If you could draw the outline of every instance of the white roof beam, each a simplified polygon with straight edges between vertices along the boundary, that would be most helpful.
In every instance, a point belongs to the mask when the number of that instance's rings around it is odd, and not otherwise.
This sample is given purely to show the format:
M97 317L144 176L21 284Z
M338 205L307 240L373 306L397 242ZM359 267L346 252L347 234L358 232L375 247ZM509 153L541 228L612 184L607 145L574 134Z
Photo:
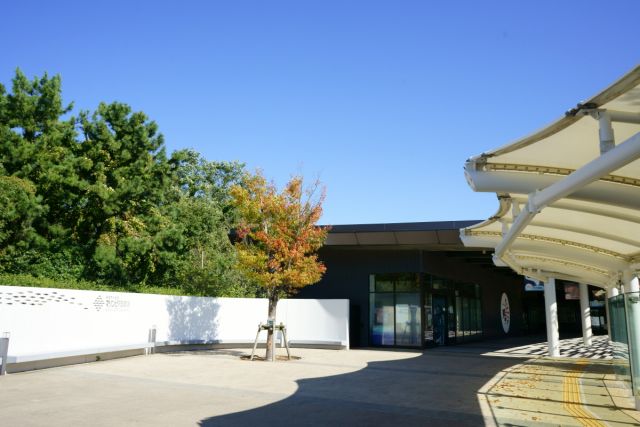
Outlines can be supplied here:
M471 163L466 164L466 174L473 190L479 192L511 193L528 194L540 188L546 188L566 178L566 176L510 171L484 171L479 164L479 170ZM615 182L604 181L600 180L578 190L571 194L570 199L607 204L629 209L640 210L640 188L636 186L619 184Z
M615 235L591 228L580 227L570 224L548 222L535 220L530 225L547 229L562 231L568 231L590 236L597 237L609 240L613 242L619 242L634 246L637 244L637 240L623 236Z
M566 196L637 159L640 158L640 133L637 133L632 137L588 163L565 178L540 191L533 192L529 195L528 202L495 250L494 261L502 259L505 252L517 237L532 220L538 212L548 205Z
M625 211L608 209L604 207L596 205L584 205L576 206L576 202L566 199L553 203L553 206L558 208L576 212L582 212L594 215L598 215L606 218L610 218L623 221L627 221L632 223L636 223L640 222L640 217L637 213Z

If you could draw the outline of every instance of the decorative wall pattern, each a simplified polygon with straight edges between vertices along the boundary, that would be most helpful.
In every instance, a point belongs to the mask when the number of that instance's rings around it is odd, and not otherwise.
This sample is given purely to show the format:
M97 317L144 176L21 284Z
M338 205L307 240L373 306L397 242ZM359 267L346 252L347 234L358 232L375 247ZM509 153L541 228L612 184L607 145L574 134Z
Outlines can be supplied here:
M23 291L0 291L0 305L19 305L42 306L49 304L73 305L87 310L90 308L78 300L74 296L70 296L63 292L51 290L52 291L27 289Z

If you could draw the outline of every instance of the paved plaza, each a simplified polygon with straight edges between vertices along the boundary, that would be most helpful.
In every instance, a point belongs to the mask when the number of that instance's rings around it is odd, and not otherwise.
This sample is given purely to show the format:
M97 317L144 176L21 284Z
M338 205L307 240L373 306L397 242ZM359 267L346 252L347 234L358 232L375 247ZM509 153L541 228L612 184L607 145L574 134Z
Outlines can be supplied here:
M259 425L363 426L552 425L631 426L640 424L640 418L626 389L613 376L613 361L604 360L531 358L513 357L500 344L480 343L421 351L337 350L293 349L299 360L270 363L241 359L251 351L244 349L157 354L13 374L0 378L0 426L61 426L82 425L105 426L236 426Z
M588 347L584 346L582 337L578 338L565 339L560 341L560 356L570 358L584 358L591 359L612 360L614 355L614 350L607 336L596 336L592 338L592 345ZM545 356L548 352L548 347L545 341L524 344L511 347L501 348L496 351L503 354L520 357Z

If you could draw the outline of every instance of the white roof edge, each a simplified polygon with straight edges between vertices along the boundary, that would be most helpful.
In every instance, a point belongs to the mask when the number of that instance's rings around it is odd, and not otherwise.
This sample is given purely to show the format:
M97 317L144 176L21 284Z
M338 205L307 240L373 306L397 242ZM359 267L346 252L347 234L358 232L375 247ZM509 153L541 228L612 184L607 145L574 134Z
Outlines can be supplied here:
M466 162L473 162L499 155L505 154L529 145L548 137L566 128L579 120L584 116L579 116L568 114L561 118L528 136L493 150L469 158ZM593 104L601 106L620 96L632 88L640 84L640 64L611 85L582 104Z
M501 218L506 215L511 207L512 201L511 197L507 194L498 194L499 205L498 210L495 214L486 220L476 224L460 229L460 234L461 240L463 239L467 230L472 230L478 228L482 228L493 223ZM463 242L464 245L464 239Z

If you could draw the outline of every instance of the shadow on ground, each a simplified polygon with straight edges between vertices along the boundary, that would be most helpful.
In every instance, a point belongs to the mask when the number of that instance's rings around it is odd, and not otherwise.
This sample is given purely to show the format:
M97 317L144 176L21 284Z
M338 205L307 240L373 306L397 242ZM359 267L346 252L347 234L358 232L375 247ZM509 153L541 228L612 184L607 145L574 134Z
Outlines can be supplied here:
M498 373L518 363L522 359L480 357L487 349L476 349L471 351L434 351L416 352L398 360L371 362L363 369L347 374L307 379L297 381L298 389L294 394L278 402L251 410L203 419L198 425L208 426L274 425L278 424L323 426L332 425L369 425L436 426L441 425L472 426L485 425L485 420L477 396L477 391ZM282 363L306 363L302 360Z
M524 344L526 339L512 339L428 350L411 354L406 352L393 360L370 362L364 369L340 375L297 380L298 389L294 394L272 404L246 411L207 418L200 421L199 426L281 425L332 426L474 426L491 425L520 426L556 425L570 426L601 425L600 420L616 426L638 425L638 413L628 411L633 405L615 397L620 391L605 384L613 371L613 361L592 361L588 363L583 359L518 358L496 351Z

